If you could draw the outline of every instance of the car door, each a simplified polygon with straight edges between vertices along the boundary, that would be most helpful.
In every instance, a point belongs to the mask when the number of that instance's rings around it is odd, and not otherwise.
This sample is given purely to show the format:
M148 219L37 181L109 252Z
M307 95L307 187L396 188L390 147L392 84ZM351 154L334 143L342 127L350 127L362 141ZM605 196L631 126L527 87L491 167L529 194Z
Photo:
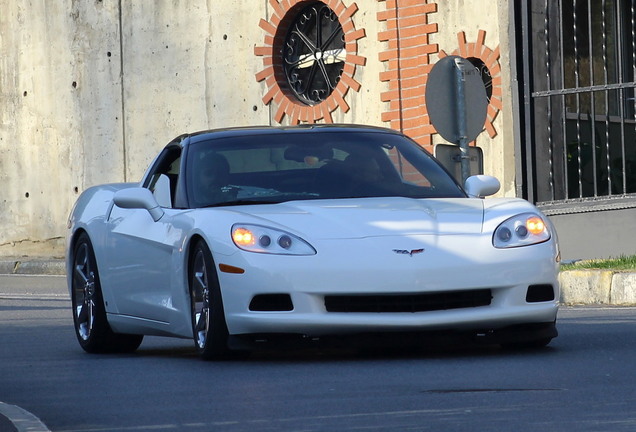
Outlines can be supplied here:
M164 216L158 221L154 221L149 212L144 209L125 209L114 205L108 221L109 233L105 263L108 280L103 282L108 284L115 308L118 314L137 317L154 321L169 322L173 299L172 294L174 267L173 258L175 249L179 248L182 231L173 226L174 217L183 210L170 209L178 179L180 160L180 148L165 149L155 163L145 185L150 189L160 205L164 208Z

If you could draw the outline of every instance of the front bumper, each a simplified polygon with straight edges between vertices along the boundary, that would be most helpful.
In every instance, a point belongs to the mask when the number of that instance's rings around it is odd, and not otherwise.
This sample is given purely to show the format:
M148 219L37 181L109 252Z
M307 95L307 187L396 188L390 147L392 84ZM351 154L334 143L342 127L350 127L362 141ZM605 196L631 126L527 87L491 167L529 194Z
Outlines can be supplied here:
M443 239L427 236L372 238L353 241L325 241L317 247L318 254L313 256L283 256L242 252L217 259L217 264L225 264L245 269L243 274L219 273L227 325L231 335L264 334L296 334L311 338L352 334L375 333L459 331L477 334L517 325L554 323L558 309L559 289L557 278L556 246L551 242L516 249L494 249L490 237L480 235L458 235ZM438 310L369 312L329 312L324 299L330 296L362 296L411 295L474 291L489 290L492 296L490 304ZM250 304L256 295L289 295L292 307L284 310L250 310ZM553 298L543 301L527 301L530 286L552 286ZM424 249L424 253L411 256L393 252L397 249Z

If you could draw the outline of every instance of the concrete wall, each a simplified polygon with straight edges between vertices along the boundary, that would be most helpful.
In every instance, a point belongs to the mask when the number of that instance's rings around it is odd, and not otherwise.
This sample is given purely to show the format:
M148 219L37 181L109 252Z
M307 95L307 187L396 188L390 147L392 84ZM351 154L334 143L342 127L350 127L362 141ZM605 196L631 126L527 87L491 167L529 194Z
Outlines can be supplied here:
M549 216L558 232L562 259L566 261L585 259L598 259L633 255L636 250L636 231L633 227L636 219L636 209L629 208L627 209L615 209L604 211L592 211L581 213Z
M218 127L275 123L276 103L262 100L269 90L266 83L255 78L263 69L263 58L254 53L268 35L261 22L274 19L277 0L189 0L137 1L121 0L0 0L0 182L0 255L62 255L67 216L79 192L98 183L138 180L151 160L167 141L180 133ZM503 0L452 0L435 2L420 0L403 4L434 5L426 19L437 26L426 41L434 51L429 56L430 65L438 60L440 51L450 54L463 47L485 46L501 54L492 65L501 65L497 97L500 102L488 129L476 141L485 151L485 171L502 179L504 195L514 195L514 153L510 94L508 2ZM389 104L382 99L392 83L379 78L389 65L381 59L389 44L378 35L387 31L388 22L378 19L387 9L387 2L372 0L328 0L357 8L351 18L357 30L364 29L364 36L357 39L357 54L367 61L356 68L354 78L361 86L358 91L350 89L344 97L351 110L334 109L332 121L391 126L384 116ZM433 133L431 143L444 141Z
M71 206L79 192L87 186L101 182L121 180L123 175L121 98L119 50L118 8L111 2L87 2L1 1L0 6L0 129L0 204L0 247L3 252L18 254L53 248L58 252L65 232L65 222Z

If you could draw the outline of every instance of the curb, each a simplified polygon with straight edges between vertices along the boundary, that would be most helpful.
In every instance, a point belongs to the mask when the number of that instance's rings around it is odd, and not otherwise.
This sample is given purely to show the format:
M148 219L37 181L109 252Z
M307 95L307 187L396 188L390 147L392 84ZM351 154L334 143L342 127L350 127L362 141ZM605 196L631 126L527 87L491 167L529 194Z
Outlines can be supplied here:
M0 402L0 424L5 428L1 430L7 429L11 431L24 432L50 432L46 425L38 418L34 415L18 406Z
M608 270L599 270L587 269L585 270L569 270L560 272L558 279L561 287L561 303L568 305L592 304L620 306L636 306L636 273Z
M29 259L27 258L23 260L17 258L15 259L0 259L0 274L39 275L66 275L65 260L57 259Z

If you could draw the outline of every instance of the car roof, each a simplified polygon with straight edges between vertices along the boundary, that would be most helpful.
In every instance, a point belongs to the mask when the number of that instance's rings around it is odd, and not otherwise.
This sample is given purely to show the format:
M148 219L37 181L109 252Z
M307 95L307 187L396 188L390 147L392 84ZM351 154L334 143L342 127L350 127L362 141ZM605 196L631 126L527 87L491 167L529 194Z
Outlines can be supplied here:
M399 132L394 130L381 127L350 124L304 124L295 126L257 126L235 127L200 131L192 133L183 134L173 139L169 145L188 142L191 144L212 139L242 136L250 136L286 133L294 134L313 133L336 132L350 133L353 132L364 132L383 133L397 135L403 135Z

